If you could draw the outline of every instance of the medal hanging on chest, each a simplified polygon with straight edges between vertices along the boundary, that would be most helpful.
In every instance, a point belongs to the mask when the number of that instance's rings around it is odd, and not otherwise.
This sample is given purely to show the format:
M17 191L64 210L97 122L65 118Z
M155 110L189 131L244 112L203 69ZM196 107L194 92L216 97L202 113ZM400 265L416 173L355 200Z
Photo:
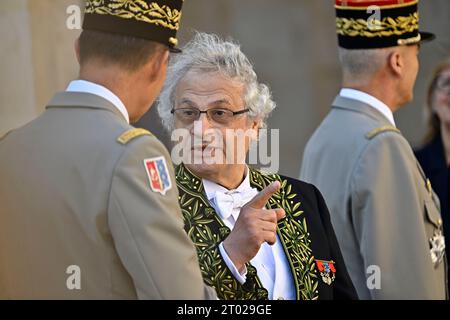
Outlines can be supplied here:
M325 284L330 285L334 282L335 278L336 270L334 264L336 262L332 261L316 260L316 264L321 276L322 280Z
M445 252L445 239L443 234L442 229L436 230L433 237L429 239L430 247L430 252L432 261L435 266L435 267L440 264L443 259Z

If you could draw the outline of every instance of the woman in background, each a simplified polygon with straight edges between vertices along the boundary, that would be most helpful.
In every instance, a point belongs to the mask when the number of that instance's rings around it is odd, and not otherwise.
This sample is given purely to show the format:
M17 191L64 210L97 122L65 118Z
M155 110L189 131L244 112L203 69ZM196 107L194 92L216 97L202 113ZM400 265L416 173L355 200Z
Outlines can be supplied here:
M444 224L444 233L446 236L446 252L448 257L450 253L450 206L449 208L450 196L449 170L450 164L450 58L437 68L428 91L427 107L430 115L429 126L429 130L423 147L416 151L416 155L427 177L430 179L432 187L439 197L441 204L441 213Z

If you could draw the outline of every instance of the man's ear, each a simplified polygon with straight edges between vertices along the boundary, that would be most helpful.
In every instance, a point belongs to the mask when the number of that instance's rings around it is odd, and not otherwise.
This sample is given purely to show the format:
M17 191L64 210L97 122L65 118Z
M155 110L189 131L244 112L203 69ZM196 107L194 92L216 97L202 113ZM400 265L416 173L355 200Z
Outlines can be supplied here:
M79 64L81 64L80 51L80 39L79 37L75 40L74 47L74 48L77 60Z
M398 77L399 77L403 74L404 68L404 61L403 56L401 50L396 49L391 52L388 57L388 62L389 68L394 75Z
M256 120L252 120L251 125L252 134L251 135L251 140L256 141L259 139L259 133L261 128L263 128L263 121L259 119L254 119Z
M157 52L156 52L153 57L149 63L150 73L150 80L153 82L159 79L161 75L161 74L165 74L166 70L169 60L169 54L170 56L169 50L161 50Z

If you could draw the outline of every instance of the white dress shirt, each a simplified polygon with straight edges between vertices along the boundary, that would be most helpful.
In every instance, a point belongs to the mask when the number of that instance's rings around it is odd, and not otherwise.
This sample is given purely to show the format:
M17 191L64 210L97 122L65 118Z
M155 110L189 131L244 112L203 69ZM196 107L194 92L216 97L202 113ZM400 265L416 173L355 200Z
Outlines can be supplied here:
M393 113L391 109L384 103L371 95L361 91L354 89L347 88L343 88L340 92L340 96L346 98L356 100L364 103L372 107L382 113L391 123L394 127L396 126Z
M107 100L113 104L121 113L124 117L129 124L129 115L127 110L121 99L108 89L103 86L88 81L82 80L73 80L69 85L66 90L66 92L80 92L93 94L101 97Z
M256 256L251 260L251 264L256 268L258 276L261 281L263 286L268 290L269 299L275 299L296 300L296 292L292 272L281 242L277 234L277 242L272 246L264 242ZM247 174L244 180L238 188L234 190L229 190L209 180L203 179L203 183L208 200L215 209L225 225L232 230L240 214L240 209L254 197L258 192L256 188L251 188L250 184L249 175ZM245 284L247 271L246 268L241 274L237 269L225 251L222 242L219 246L220 253L226 264L234 276L241 284Z

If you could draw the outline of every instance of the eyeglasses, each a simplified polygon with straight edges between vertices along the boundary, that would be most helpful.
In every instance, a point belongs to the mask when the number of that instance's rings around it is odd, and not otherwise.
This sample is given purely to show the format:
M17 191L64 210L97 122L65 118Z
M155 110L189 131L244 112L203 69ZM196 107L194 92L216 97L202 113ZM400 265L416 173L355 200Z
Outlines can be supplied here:
M221 125L225 125L229 124L233 121L234 117L243 114L247 113L251 110L246 109L235 112L231 111L232 110L218 108L202 111L196 108L180 108L178 109L172 109L171 113L175 115L179 120L185 124L191 124L196 121L200 119L201 114L206 114L209 120Z
M450 77L446 76L442 76L437 80L436 84L436 88L440 90L446 90L450 92Z

